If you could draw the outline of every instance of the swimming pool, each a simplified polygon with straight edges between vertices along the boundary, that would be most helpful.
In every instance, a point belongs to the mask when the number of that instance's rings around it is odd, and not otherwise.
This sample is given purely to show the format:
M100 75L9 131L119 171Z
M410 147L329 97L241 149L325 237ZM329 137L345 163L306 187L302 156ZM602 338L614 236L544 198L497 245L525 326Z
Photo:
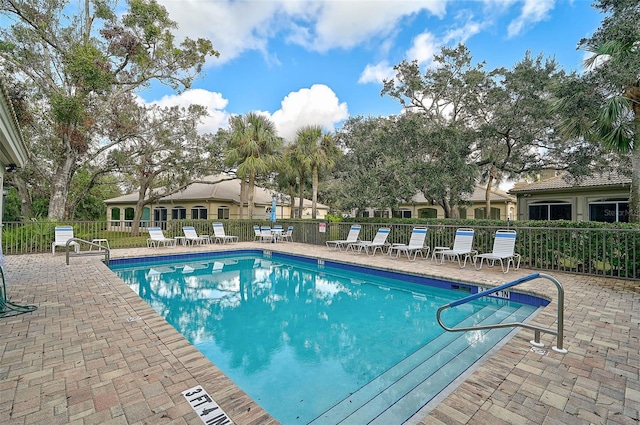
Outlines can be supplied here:
M261 406L283 424L314 423L401 423L410 418L505 336L509 329L446 334L436 323L435 311L439 306L477 291L476 286L276 253L265 256L262 251L245 250L232 253L202 253L139 259L113 260L111 266L115 273ZM547 301L511 292L510 297L521 302L497 298L486 298L446 312L444 319L447 324L472 324L505 321L524 321Z

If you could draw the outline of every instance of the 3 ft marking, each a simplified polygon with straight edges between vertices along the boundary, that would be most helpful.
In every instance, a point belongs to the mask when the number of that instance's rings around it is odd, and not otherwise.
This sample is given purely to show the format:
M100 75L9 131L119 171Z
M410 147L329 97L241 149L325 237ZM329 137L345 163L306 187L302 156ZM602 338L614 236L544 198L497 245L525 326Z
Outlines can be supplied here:
M206 425L230 425L234 423L232 421L220 407L202 387L199 385L182 392L183 395L200 418Z

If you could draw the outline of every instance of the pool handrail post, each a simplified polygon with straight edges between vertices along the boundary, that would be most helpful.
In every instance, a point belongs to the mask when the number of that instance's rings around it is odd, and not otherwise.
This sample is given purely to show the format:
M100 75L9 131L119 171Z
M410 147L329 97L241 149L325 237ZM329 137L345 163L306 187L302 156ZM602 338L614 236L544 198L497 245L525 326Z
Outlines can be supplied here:
M70 263L69 260L70 256L87 255L105 255L105 263L108 267L110 260L110 248L90 241L79 238L74 237L67 240L66 245L66 263L67 267ZM98 248L98 251L88 252L84 252L72 253L70 249L71 242L80 242L85 243L91 246Z
M460 299L439 307L436 313L438 323L444 329L449 332L456 332L485 329L491 329L511 327L519 327L534 330L534 340L529 342L536 347L544 347L544 344L540 342L540 333L543 332L557 336L557 346L552 347L553 351L564 354L568 351L563 348L564 308L564 289L558 280L548 274L540 273L535 273L507 283ZM455 307L485 296L498 291L504 290L538 278L545 278L552 281L555 285L558 291L557 329L555 330L519 322L502 323L486 325L481 325L453 328L448 327L442 322L441 313L446 309Z

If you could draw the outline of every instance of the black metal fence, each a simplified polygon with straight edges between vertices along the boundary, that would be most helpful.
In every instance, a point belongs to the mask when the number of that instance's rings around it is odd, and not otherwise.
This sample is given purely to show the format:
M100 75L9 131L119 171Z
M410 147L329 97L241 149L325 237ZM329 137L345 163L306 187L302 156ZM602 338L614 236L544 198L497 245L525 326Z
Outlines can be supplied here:
M640 279L640 231L628 229L526 227L511 227L517 231L516 251L521 257L521 265L532 269L572 272L590 275ZM109 230L106 222L8 222L3 224L2 235L2 250L7 255L50 252L56 225L73 225L75 237L91 241L95 239L107 239L111 248L146 247L147 234L146 227L141 228L138 235L133 235L130 227L123 227L120 231ZM345 239L353 223L283 220L277 222L284 227L294 226L293 240L300 243L324 246L327 240ZM379 227L391 227L388 243L408 243L414 224L363 223L360 235L360 240L372 240ZM166 237L183 236L182 226L194 226L199 235L213 235L212 220L171 220L163 223L162 227ZM269 225L269 221L247 220L222 220L226 234L239 236L239 241L252 241L255 237L253 225ZM429 225L425 245L432 247L439 246L452 246L456 229L461 226L438 224ZM495 231L506 227L494 226L473 226L475 231L474 248L479 252L491 252Z

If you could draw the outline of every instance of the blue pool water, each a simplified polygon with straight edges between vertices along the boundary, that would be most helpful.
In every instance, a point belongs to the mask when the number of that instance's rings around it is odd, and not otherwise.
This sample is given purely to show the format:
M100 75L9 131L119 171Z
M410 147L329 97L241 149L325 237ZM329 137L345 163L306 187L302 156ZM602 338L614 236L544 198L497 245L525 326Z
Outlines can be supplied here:
M318 265L318 261L280 254L264 257L261 251L240 251L231 255L223 253L195 254L152 259L115 260L110 264L115 273L261 406L283 424L327 424L402 423L412 416L505 336L510 331L502 329L448 334L437 324L435 311L439 306L478 291L473 286L329 262ZM545 301L512 293L511 298L521 297L530 305L497 298L485 298L445 312L442 319L449 325L524 321Z

